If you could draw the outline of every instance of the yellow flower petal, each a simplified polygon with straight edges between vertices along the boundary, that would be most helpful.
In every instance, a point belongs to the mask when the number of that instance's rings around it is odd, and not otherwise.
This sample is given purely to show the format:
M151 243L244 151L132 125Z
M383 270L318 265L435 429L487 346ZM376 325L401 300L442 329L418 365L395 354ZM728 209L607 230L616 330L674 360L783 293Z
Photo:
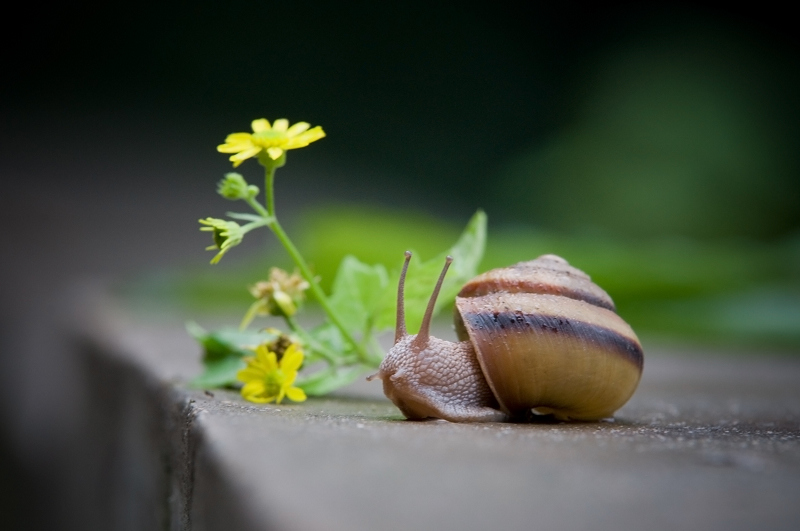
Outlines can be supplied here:
M267 119L261 118L263 119L252 120L251 126L254 132L260 132L270 130L270 125Z
M263 345L259 345L256 350L256 362L260 365L265 368L269 362L268 359L269 350Z
M266 396L265 393L267 389L263 382L260 381L256 382L249 382L242 387L242 398L254 402L264 403L274 399L275 397Z
M286 396L291 400L295 402L301 402L307 399L306 393L301 389L297 387L292 387L286 390Z
M302 364L303 360L303 352L296 347L296 344L292 344L285 352L280 364L282 369L287 372L296 372Z
M241 133L233 133L228 135L225 140L225 144L229 144L246 143L251 141L252 135L249 133L239 132Z
M288 137L292 137L296 136L305 131L310 127L310 124L305 122L298 122L289 127L286 132Z
M253 147L255 146L250 142L246 143L241 143L223 144L217 146L217 151L223 153L237 153Z
M289 123L287 119L278 119L274 121L272 129L276 131L285 132L287 132L288 127Z
M251 147L234 155L228 159L234 162L239 161L243 161L254 156L259 153L263 149L260 147Z
M288 149L293 149L306 146L309 144L326 136L326 135L320 126L318 126L290 139L289 138L286 147Z
M265 347L263 350L257 351L257 358L259 362L263 365L267 373L274 372L278 370L278 366L276 354L270 351L267 351ZM263 352L266 351L266 354Z
M247 383L254 381L262 381L265 377L265 372L259 369L252 366L249 366L245 368L238 371L236 376L238 380Z
M249 394L253 394L262 393L267 389L263 380L256 380L258 381L248 382L242 387L243 393Z
M242 397L251 402L263 404L264 403L268 403L273 401L273 398L267 398L259 396L254 396L246 397Z
M283 154L284 150L278 147L269 147L271 148L267 148L267 152L272 160L277 160Z

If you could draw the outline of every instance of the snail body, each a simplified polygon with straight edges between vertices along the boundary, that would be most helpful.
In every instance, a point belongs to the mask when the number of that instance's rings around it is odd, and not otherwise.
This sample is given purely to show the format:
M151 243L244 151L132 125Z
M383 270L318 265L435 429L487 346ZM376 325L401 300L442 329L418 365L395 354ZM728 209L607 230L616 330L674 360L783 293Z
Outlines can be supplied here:
M450 342L430 337L429 330L434 304L451 259L447 260L430 301L419 334L408 335L404 320L403 289L410 253L406 257L398 288L398 305L395 343L373 377L382 379L385 393L408 419L439 418L455 422L504 421L525 417L531 410L563 420L595 420L612 416L633 394L641 376L643 361L641 345L633 330L617 315L611 298L584 273L556 255L545 255L533 260L482 274L467 283L456 297L455 322L459 342Z

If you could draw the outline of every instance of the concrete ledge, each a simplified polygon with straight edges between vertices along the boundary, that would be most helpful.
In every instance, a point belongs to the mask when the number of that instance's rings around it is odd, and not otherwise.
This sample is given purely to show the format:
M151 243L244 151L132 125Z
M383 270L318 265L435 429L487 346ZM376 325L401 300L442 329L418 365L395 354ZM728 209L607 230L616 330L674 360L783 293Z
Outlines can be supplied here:
M182 383L199 370L199 351L178 323L166 325L128 317L106 299L96 298L73 335L84 380L81 439L75 465L99 508L86 529L260 530L267 529L341 530L368 529L629 529L674 530L800 529L800 359L648 352L641 388L613 423L456 425L441 421L407 422L380 394L379 385L359 384L333 397L303 403L259 406L242 401L235 392L187 390Z

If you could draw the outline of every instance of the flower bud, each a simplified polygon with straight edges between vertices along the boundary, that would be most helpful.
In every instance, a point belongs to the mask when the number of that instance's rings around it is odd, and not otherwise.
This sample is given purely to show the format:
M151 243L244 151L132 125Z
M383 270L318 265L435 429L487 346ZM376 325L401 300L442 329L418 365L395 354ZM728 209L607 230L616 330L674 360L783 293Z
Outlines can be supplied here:
M275 291L272 295L271 302L274 306L273 310L277 310L275 313L289 317L293 316L296 312L297 308L291 296L282 291Z
M258 187L252 185L248 185L241 174L232 172L226 174L224 179L219 182L217 192L223 197L230 200L248 199L256 196L259 191Z
M244 234L240 225L233 221L229 221L216 218L208 218L198 221L205 226L200 229L202 231L211 231L214 245L207 247L206 250L217 250L221 251L211 260L212 264L217 263L228 250L242 242Z
M257 299L250 307L239 328L244 329L256 315L267 315L291 317L295 314L305 298L305 292L309 287L309 283L302 278L297 272L290 274L279 268L273 267L270 271L269 280L261 281L250 287L250 293Z

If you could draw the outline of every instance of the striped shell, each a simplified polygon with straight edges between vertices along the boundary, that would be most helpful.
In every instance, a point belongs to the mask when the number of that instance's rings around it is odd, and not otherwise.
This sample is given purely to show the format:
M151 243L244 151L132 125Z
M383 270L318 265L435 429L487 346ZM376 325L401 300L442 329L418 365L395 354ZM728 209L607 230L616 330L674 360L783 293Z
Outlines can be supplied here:
M643 354L639 340L631 328L617 315L611 298L584 273L556 255L544 255L534 260L487 272L473 279L462 288L456 300L456 329L460 340L471 342L484 375L503 411L515 416L533 409L542 413L552 413L559 419L591 420L609 417L629 399L637 387L643 367Z

